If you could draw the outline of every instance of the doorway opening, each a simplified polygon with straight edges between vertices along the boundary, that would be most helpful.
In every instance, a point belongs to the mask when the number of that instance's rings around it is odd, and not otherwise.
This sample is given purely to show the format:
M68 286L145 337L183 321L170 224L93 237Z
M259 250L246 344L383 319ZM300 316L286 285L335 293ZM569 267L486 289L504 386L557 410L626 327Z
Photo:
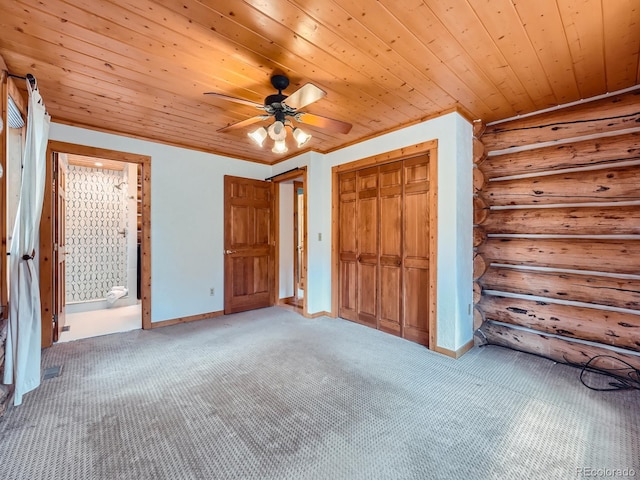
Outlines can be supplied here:
M65 302L66 308L65 325L58 341L63 342L112 333L122 332L141 328L141 308L138 289L139 279L139 254L141 205L138 198L138 185L141 185L140 168L135 164L63 153L58 155L65 173L65 236Z
M277 282L277 304L291 309L303 315L308 317L307 296L307 208L306 181L307 173L305 168L300 168L272 178L276 188L277 236L276 240L278 255L276 278Z
M150 157L51 141L47 153L47 179L41 226L41 259L42 346L46 347L57 341L66 341L141 328L150 328L150 232L149 225L150 203Z
M291 171L262 180L231 176L224 176L224 268L225 288L224 313L228 314L276 305L292 309L308 317L306 272L307 260L306 246L307 234L306 168L297 168Z

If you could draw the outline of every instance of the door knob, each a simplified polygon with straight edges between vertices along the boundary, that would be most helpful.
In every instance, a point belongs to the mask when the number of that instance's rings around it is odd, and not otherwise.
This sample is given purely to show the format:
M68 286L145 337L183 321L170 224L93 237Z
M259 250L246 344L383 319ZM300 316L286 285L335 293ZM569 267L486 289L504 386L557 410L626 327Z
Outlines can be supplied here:
M228 249L223 252L228 255L229 254L237 253L235 252L237 251L229 250Z

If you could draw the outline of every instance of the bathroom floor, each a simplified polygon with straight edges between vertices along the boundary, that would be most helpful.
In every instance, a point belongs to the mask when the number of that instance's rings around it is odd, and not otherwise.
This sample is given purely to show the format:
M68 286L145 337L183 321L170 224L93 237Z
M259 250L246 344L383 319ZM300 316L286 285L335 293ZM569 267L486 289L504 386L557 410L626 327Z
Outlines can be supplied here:
M70 328L62 333L58 342L67 342L80 339L127 331L138 329L142 327L141 314L141 305L139 302L137 305L75 313L67 313L65 325Z

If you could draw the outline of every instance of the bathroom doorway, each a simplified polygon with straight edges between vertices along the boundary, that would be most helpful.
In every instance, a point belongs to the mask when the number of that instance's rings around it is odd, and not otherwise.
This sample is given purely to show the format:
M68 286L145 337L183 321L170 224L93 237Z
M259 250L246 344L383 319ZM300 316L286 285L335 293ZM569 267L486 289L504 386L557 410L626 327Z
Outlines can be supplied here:
M63 288L65 308L65 324L57 341L62 342L111 333L140 329L142 325L140 302L137 288L139 275L137 254L140 237L138 217L142 214L137 191L141 181L137 164L71 154L61 153L58 157L58 178L64 171L65 186L61 189L64 219L57 219L64 227L64 275Z
M150 264L149 260L150 232L148 227L150 207L150 157L51 141L48 149L47 182L41 227L41 248L42 346L46 347L57 341L66 341L141 328L150 328Z

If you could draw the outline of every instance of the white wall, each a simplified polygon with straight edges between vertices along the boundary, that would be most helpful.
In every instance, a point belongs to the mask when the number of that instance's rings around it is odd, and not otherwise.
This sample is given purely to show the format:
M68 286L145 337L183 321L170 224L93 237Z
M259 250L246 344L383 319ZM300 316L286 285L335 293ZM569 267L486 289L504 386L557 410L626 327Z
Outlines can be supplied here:
M152 322L222 310L223 304L223 176L227 174L261 179L301 166L307 166L308 238L307 303L310 314L331 310L331 170L334 166L434 139L438 139L438 251L437 346L456 351L472 338L472 180L472 125L457 113L452 113L327 154L309 152L272 167L229 158L56 124L52 124L50 139L152 156ZM216 289L215 297L208 296L210 286Z
M307 261L306 296L308 312L313 313L331 310L331 264L331 240L330 231L326 233L324 216L328 215L328 224L331 224L331 182L325 187L322 182L324 155L313 152L309 152L284 162L274 165L272 174L275 175L297 167L307 167L307 182L306 186L307 204L307 225L308 231L307 246ZM325 188L329 188L325 193Z
M331 310L331 168L335 166L434 139L438 140L438 239L437 342L438 347L456 350L472 339L472 317L470 308L472 301L472 125L457 113L452 113L327 154L308 153L274 166L274 174L305 164L309 169L308 208L309 248L308 299L309 313Z
M153 322L223 310L223 178L225 174L261 179L271 176L271 167L259 164L170 146L53 123L50 132L50 139L65 142L151 156L152 189L151 194L151 273L152 277L151 298L151 316ZM209 296L210 287L215 288L215 296Z
M458 349L473 339L473 193L473 125L457 114L456 119L456 171L454 175L455 180L457 203L455 212L456 224L455 230L456 246L456 281L454 297L456 301L455 324L455 331L453 338L448 330L438 334L438 341L452 346L447 348Z
M294 199L294 188L293 183L280 183L279 186L280 203L279 208L279 234L279 294L278 299L290 297L294 295L294 240L293 236L294 224L293 218L294 212L293 197Z

